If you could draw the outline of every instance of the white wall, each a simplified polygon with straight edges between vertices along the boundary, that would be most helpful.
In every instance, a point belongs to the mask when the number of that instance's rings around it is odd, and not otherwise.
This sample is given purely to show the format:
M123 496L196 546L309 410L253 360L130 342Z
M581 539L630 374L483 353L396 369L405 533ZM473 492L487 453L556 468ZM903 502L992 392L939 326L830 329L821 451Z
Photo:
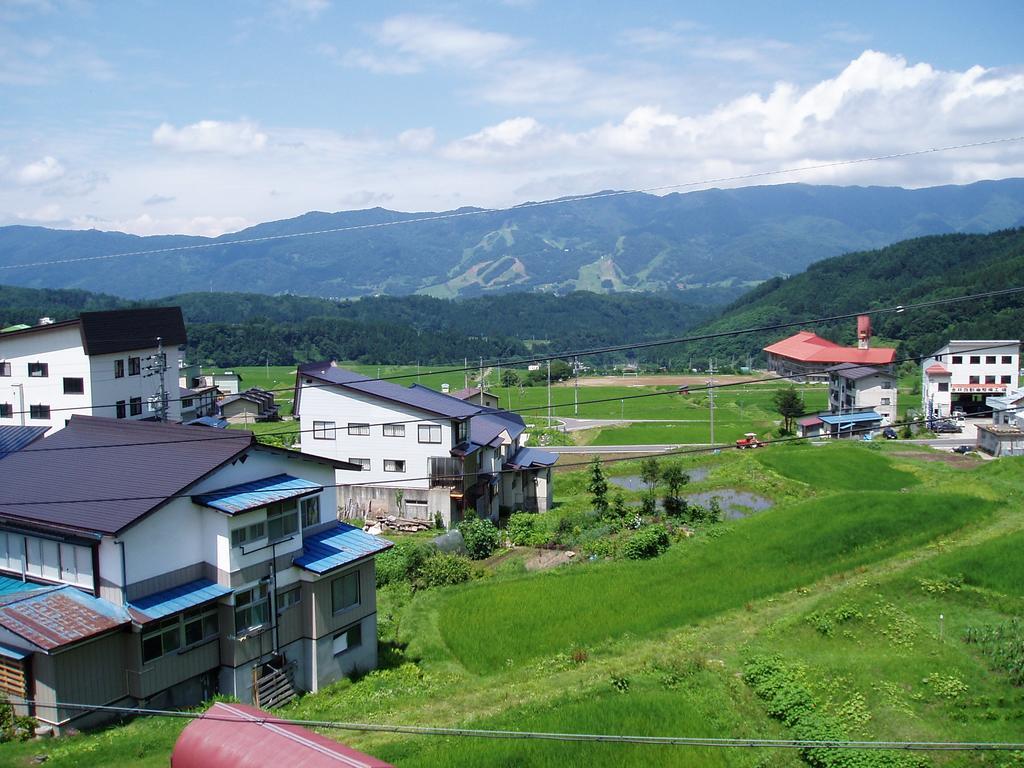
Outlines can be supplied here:
M338 483L377 483L388 486L425 489L429 487L430 457L448 457L454 444L451 420L396 403L335 387L321 386L304 386L301 392L300 414L301 444L303 452L347 461L353 458L369 458L371 463L370 470L357 473L338 471ZM418 439L418 425L427 423L441 425L441 443L420 443ZM313 434L314 422L335 422L334 439L316 439ZM405 422L405 437L384 437L382 425L389 422ZM384 459L404 460L407 466L404 473L384 472ZM370 436L349 435L348 423L370 424ZM426 419L418 423L410 420Z
M932 407L941 418L951 413L952 403L958 395L952 391L957 387L967 386L992 387L992 395L996 392L995 387L1001 387L1004 392L1018 386L1020 365L1020 349L1018 341L959 340L950 342L930 357L922 361L922 412L926 411L930 397ZM950 377L930 376L923 372L934 363L939 363L951 373ZM938 383L950 382L949 392L938 392ZM985 362L992 356L996 362ZM987 377L993 377L995 381L987 381ZM976 376L976 383L970 380Z
M897 417L897 390L895 377L885 374L878 374L851 381L834 374L830 378L830 398L834 394L838 394L838 401L830 399L830 404L836 408L846 409L851 408L872 409L881 416L883 425L892 424ZM847 394L851 396L852 404L847 406L844 399Z

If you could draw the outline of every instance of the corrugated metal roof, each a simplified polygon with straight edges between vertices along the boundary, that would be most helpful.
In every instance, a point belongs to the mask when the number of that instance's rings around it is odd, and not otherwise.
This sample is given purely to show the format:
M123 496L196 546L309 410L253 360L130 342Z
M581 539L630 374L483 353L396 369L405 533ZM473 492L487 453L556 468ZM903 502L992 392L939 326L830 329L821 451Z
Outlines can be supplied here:
M21 450L42 437L50 428L43 426L27 426L5 425L0 427L0 460L10 454Z
M873 411L867 411L847 414L820 414L819 417L823 422L831 425L859 423L874 421L880 421L882 417L877 413Z
M558 455L554 453L530 447L524 447L517 451L515 455L507 461L507 466L517 469L535 467L548 467L553 465L558 459Z
M164 347L174 347L187 343L187 335L180 307L152 307L148 308L81 313L79 318L84 349L87 355L106 354L148 348L157 346L157 337L161 338Z
M65 586L0 597L0 626L42 649L51 650L109 631L129 622L128 614L123 608L103 599L88 595L71 586Z
M329 362L301 364L296 372L299 378L310 378L347 388L377 397L404 404L423 411L459 419L466 418L480 412L481 407L418 385L404 387L389 381L368 380L367 376L333 365Z
M857 380L884 373L877 368L866 366L860 366L849 364L845 364L828 369L841 377L850 380Z
M272 714L248 705L217 702L207 712L209 718L196 718L185 727L174 746L170 763L176 768L254 768L269 766L302 766L306 768L393 768L390 764L341 744L333 740L297 725L276 721Z
M875 348L863 349L843 346L823 338L809 331L801 331L789 337L764 348L765 352L804 362L829 363L852 363L862 365L870 365L891 364L895 359L896 350L892 348Z
M482 445L487 445L491 443L499 436L502 431L507 431L511 439L514 440L525 431L525 424L521 416L505 411L489 410L471 418L470 425L470 438L472 442Z
M226 429L230 425L228 421L211 416L203 416L184 423L185 426L201 426L219 429Z
M230 593L231 589L207 579L199 579L180 586L158 592L133 601L129 605L133 617L141 623L156 620L210 602Z
M338 524L318 534L304 538L302 554L293 560L294 565L318 574L324 573L370 556L375 555L393 546L393 542L367 533L358 528L342 523Z
M44 588L43 586L16 578L0 575L0 596L4 596L17 593L36 590Z
M212 430L159 423L73 415L67 427L0 461L0 485L4 490L0 502L0 517L29 521L90 532L116 533L226 462L246 451L254 442L251 432ZM96 499L104 501L78 501L82 499Z
M272 503L289 499L323 490L323 486L304 479L281 473L277 475L193 496L192 500L197 504L209 507L228 514L235 514L265 506Z
M950 375L950 371L942 365L938 363L936 363L925 369L925 373L929 375Z
M9 658L20 661L28 656L28 652L23 651L6 645L0 645L0 655Z
M819 417L815 416L809 416L797 419L797 424L804 426L812 426L823 423Z

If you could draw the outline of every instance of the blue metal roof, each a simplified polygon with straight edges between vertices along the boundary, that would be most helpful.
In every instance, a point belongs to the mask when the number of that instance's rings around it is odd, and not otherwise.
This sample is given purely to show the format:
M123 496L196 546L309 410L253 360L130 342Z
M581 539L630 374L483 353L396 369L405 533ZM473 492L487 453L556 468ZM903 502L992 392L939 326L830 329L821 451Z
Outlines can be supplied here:
M819 418L824 422L831 425L841 425L874 421L881 421L882 417L877 413L873 411L867 411L847 414L819 414Z
M558 455L554 453L534 448L523 447L519 450L507 461L507 465L514 468L545 467L551 466L558 460Z
M265 506L269 504L321 491L323 486L301 478L297 478L287 474L280 474L274 476L228 487L215 491L193 496L193 501L200 505L209 507L228 514L235 514Z
M5 645L0 645L0 656L14 659L19 661L27 657L30 653Z
M184 423L187 426L202 426L222 429L227 428L228 424L226 420L217 418L212 416L203 416Z
M128 607L136 614L141 614L142 622L156 620L217 599L231 592L230 589L207 579L199 579L180 586L155 593L131 602Z
M42 586L16 578L0 575L0 595L5 595L35 590L43 588Z
M28 426L6 425L0 427L0 459L11 453L19 451L44 435L50 427L42 426Z
M294 565L318 574L324 573L373 555L377 554L393 546L393 542L367 533L358 528L342 523L338 524L320 533L305 538L302 554L293 560Z

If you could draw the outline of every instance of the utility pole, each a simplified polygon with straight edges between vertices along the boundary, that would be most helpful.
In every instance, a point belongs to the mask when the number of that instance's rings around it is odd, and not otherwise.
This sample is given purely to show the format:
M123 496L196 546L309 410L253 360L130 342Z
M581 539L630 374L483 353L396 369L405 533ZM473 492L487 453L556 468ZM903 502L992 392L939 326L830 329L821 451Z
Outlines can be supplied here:
M708 394L710 421L710 442L713 447L715 445L714 428L714 399L715 393L714 386L715 382L713 377L715 372L714 361L712 357L709 361L709 368L708 370L710 377L708 381Z
M479 378L478 382L481 393L483 393L485 389L484 382L484 375L483 360L482 355L479 359Z
M551 377L550 358L547 361L547 406L548 426L550 427L552 419L551 389Z
M158 352L148 357L146 377L155 375L159 376L158 401L153 409L161 422L168 422L168 396L166 388L165 375L168 368L166 353L163 348L162 337L157 337Z
M464 389L468 389L468 358L464 358Z
M574 357L573 365L575 377L574 378L574 416L578 416L578 398L579 376L579 362L578 357Z

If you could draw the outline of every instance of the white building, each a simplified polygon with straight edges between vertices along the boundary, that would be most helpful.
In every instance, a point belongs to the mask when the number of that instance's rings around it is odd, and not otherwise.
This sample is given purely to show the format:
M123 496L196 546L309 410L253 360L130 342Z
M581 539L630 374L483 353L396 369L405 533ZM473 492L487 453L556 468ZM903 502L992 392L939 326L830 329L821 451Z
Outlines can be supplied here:
M178 369L186 334L180 308L168 307L83 313L75 320L52 322L0 333L0 425L9 424L50 427L50 433L63 427L74 413L124 419L156 419L162 380L167 399L167 420L180 421ZM161 344L165 362L163 375L154 373Z
M886 426L895 422L897 417L897 381L895 375L887 370L864 366L844 365L835 367L829 370L829 404L831 413L836 414L870 410L882 417L882 425Z
M66 428L0 461L0 588L0 688L14 699L174 706L196 703L218 692L247 701L259 700L260 681L270 677L276 689L314 690L348 673L372 669L377 662L374 556L391 544L337 521L334 471L352 466L258 443L250 432L75 416ZM58 727L82 715L79 711L39 707L35 716ZM118 502L89 502L114 497Z
M475 510L478 515L497 519L500 512L518 509L545 511L551 504L550 468L558 458L552 453L525 448L525 425L518 415L467 402L418 385L403 387L390 382L373 380L330 363L313 363L298 367L293 412L299 420L302 451L361 465L359 476L338 472L339 494L343 517L372 518L385 513L425 520L441 519L446 526L461 520L467 510Z
M953 340L922 362L922 412L926 418L945 418L958 409L967 414L982 413L986 410L985 397L1002 395L1018 386L1020 365L1020 340Z

